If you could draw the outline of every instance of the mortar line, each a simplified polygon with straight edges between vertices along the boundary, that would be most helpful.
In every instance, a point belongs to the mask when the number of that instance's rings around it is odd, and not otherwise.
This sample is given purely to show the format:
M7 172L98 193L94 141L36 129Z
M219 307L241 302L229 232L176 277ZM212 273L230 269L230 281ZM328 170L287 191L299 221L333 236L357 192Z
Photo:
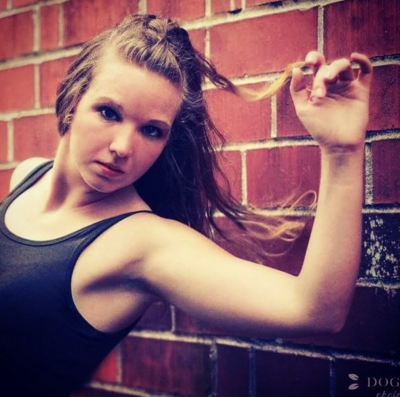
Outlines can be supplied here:
M277 99L276 95L273 95L270 99L271 119L270 132L271 130L271 139L277 138Z
M205 54L206 58L210 59L211 53L211 46L210 35L210 31L211 30L207 29L205 31Z
M122 351L121 344L118 344L116 348L117 359L115 360L117 361L116 376L117 383L122 383L123 377L123 364Z
M30 4L16 8L13 8L12 4L12 0L8 0L7 6L6 10L0 11L0 19L14 15L15 15L29 11L32 11L42 6L46 6L55 4L59 4L64 3L69 1L71 0L47 0L49 1L43 0L33 4Z
M311 0L305 0L300 3L294 0L286 1L278 7L271 4L266 4L251 8L242 8L242 12L238 13L231 13L231 12L215 14L199 18L194 20L182 22L183 27L197 28L202 27L210 27L227 23L243 21L244 20L253 19L259 17L272 15L299 10L303 11L317 7L322 5L326 5L340 2L348 0L321 0L317 1Z
M336 371L335 364L336 364L334 360L331 360L329 363L329 371L330 375L329 379L330 387L330 397L336 397Z
M153 392L149 392L142 389L107 383L96 381L91 381L85 385L93 389L114 392L121 394L125 394L126 396L145 397L176 397L176 394L171 394L167 393L155 394Z
M59 4L58 21L59 22L58 27L58 36L59 34L58 41L58 48L62 48L64 45L64 35L65 31L64 22L64 6L61 2L61 4Z
M40 115L51 114L55 112L54 108L50 108L32 109L27 110L13 111L1 114L0 112L0 121L9 121L15 119L24 117Z
M248 372L249 378L249 386L248 384L249 390L248 388L249 393L249 397L256 397L256 364L255 351L254 347L250 347L248 350L249 370L249 374Z
M322 55L324 52L324 7L322 6L318 6L318 17L317 28L318 46L318 50Z
M371 144L367 143L366 145L365 143L365 204L368 205L372 205L373 203L373 160L372 155Z
M370 279L360 278L357 281L356 286L358 287L371 288L377 288L385 290L395 290L400 289L400 282L396 282L390 283L377 280L375 281Z
M175 333L176 331L176 310L174 306L172 305L170 305L171 327L171 333Z
M212 14L211 0L205 0L205 17L210 17Z
M244 206L248 205L248 195L247 186L248 182L247 177L247 155L246 151L240 151L241 159L241 170L242 174L241 177L242 185L241 183L242 193L242 203Z
M28 57L18 58L8 60L4 62L0 62L0 71L5 70L26 66L32 65L39 64L49 61L56 60L76 55L80 52L82 46L76 46L66 49L60 49L48 51L43 52L38 54L34 54Z
M13 162L1 163L0 164L0 170L8 170L16 168L19 163L18 161L11 161Z
M381 208L377 207L378 208L372 208L364 207L362 211L363 214L399 214L400 212L400 207L395 205L393 206L389 206L385 208Z
M14 161L14 124L13 120L10 120L7 124L7 161L10 163Z
M40 22L41 22L40 18L40 14L39 7L37 6L32 10L33 26L33 46L32 51L34 52L38 52L40 48Z
M34 65L34 108L36 109L40 109L40 74L39 65Z
M211 396L214 397L218 397L218 351L216 342L214 341L211 346L210 351L211 374Z
M138 6L138 10L140 14L147 14L147 0L139 0Z

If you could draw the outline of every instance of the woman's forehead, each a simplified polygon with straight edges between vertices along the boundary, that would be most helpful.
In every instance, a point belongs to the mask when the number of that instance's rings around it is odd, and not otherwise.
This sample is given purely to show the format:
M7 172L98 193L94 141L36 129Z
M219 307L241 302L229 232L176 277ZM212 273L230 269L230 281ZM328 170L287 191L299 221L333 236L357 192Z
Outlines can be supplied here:
M97 69L88 92L88 96L91 100L97 97L107 97L120 104L127 109L147 109L151 108L154 113L159 113L170 121L174 119L178 111L182 101L182 94L179 88L164 77L147 69L128 62L119 57L107 57L102 60Z

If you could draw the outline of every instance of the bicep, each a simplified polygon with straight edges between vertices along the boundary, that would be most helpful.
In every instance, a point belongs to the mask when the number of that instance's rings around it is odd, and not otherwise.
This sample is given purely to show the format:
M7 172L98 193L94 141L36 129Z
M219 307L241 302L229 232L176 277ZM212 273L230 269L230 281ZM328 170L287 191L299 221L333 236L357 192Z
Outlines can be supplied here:
M306 310L297 288L297 278L289 274L235 257L230 254L203 236L183 225L173 224L162 240L149 255L144 268L144 277L148 282L150 287L161 297L201 321L223 329L262 335L279 335L311 332L304 329L308 323Z

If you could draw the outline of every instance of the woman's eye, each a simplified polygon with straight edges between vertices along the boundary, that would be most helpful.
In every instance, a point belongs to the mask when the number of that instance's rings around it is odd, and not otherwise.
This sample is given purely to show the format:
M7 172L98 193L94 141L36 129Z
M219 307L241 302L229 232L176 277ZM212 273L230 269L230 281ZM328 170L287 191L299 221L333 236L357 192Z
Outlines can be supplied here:
M112 109L108 107L101 107L99 110L100 113L103 118L108 121L119 121L120 119L119 115Z
M163 132L160 128L153 126L146 126L142 128L142 130L143 134L149 137L154 138L160 138L163 136Z

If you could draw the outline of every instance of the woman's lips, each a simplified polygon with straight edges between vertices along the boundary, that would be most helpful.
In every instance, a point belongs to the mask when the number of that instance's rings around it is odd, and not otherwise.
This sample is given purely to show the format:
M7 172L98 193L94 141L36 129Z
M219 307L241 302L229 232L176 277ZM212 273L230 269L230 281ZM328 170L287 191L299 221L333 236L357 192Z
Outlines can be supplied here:
M100 162L97 162L98 165L102 174L108 177L117 177L125 173L124 172L124 171L112 164Z

